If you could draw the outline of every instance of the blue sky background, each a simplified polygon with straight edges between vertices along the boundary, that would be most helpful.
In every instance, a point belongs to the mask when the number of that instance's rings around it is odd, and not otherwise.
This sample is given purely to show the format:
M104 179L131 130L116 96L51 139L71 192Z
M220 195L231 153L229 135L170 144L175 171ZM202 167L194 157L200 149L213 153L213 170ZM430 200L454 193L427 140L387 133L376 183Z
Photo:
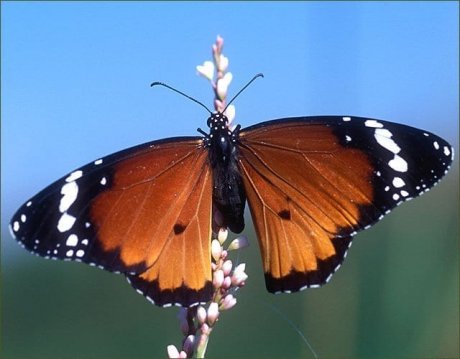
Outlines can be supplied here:
M254 73L263 72L266 78L258 81L236 102L237 119L244 127L266 120L291 116L323 114L349 114L392 120L431 130L453 142L457 141L458 115L458 3L335 3L213 3L102 2L98 3L14 3L2 3L2 174L4 215L8 215L30 195L61 175L95 158L135 144L169 136L194 135L197 126L204 126L206 115L202 108L161 88L150 89L149 83L156 80L165 81L212 106L212 94L206 81L196 76L195 66L210 58L210 47L218 33L225 38L225 54L230 58L230 70L235 75L231 88L235 93Z
M32 259L7 236L5 229L12 214L26 199L69 171L104 155L141 143L161 138L183 135L196 135L196 127L205 127L207 114L201 107L165 89L149 87L151 81L165 81L212 107L213 95L207 82L196 75L195 66L211 58L210 47L219 33L225 39L224 53L230 60L230 70L235 77L229 91L236 93L255 73L264 72L265 78L257 81L236 100L237 121L244 127L267 120L292 116L341 114L379 118L423 128L444 137L458 149L459 109L459 39L458 2L146 2L2 2L1 54L1 94L2 266L8 270ZM458 186L455 195L443 197L458 202ZM453 171L458 181L458 159Z

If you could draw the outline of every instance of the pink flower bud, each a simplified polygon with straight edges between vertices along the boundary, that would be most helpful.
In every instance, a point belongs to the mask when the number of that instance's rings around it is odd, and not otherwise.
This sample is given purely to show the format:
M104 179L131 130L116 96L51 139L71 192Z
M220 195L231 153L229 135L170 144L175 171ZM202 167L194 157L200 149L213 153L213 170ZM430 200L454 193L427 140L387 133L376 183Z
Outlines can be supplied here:
M232 280L230 276L225 276L223 284L222 283L222 288L227 289L231 288Z
M218 305L216 302L212 302L209 306L208 310L207 311L207 321L210 326L213 326L214 322L215 323L219 316L219 310Z
M205 308L203 306L199 306L197 309L197 313L196 316L200 325L204 323L206 320L207 314Z
M221 306L222 310L227 310L231 308L236 305L237 301L235 297L231 294L227 294L229 295L226 295L222 301L222 302Z
M218 289L219 288L222 286L224 279L224 273L221 269L217 269L213 274L213 284L214 288Z
M211 329L208 324L205 323L201 326L200 331L201 331L203 335L209 335L211 333Z
M222 249L221 245L218 240L212 240L211 247L211 253L214 260L217 261L220 259L222 251Z
M227 260L223 263L222 267L223 275L227 276L231 273L232 267L232 262L231 260Z
M219 52L221 52L224 42L224 39L219 35L218 34L216 41L216 45Z
M214 101L214 108L219 112L223 111L224 107L224 103L220 100L216 98ZM218 226L222 226L223 222L223 220L221 220L218 224Z

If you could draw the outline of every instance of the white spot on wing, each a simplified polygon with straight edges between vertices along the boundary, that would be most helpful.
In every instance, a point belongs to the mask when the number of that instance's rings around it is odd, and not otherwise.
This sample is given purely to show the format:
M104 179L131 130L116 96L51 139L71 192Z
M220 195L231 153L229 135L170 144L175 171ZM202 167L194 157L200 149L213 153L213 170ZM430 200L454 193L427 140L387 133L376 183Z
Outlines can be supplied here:
M349 142L353 139L348 135L346 135L345 138L347 142Z
M403 190L400 191L400 192L403 197L405 197L409 196L409 193L407 191Z
M20 216L21 222L25 223L27 218L25 214L21 214L21 218Z
M380 128L375 130L374 136L378 143L383 147L391 152L395 154L399 153L401 149L395 142L391 137L392 137L392 133L386 129L382 129Z
M365 124L366 127L379 128L383 128L383 124L382 124L379 122L375 120L366 120L364 124Z
M103 160L104 159L99 159L95 161L94 164L97 165L102 164Z
M71 249L66 252L66 256L69 257L73 256L74 251Z
M27 207L30 207L32 205L32 201L28 201L26 204Z
M66 245L69 246L73 247L76 246L78 243L78 236L74 234L72 234L67 238Z
M155 304L154 300L149 296L145 296L147 297L145 298L153 304ZM171 306L170 304L169 306Z
M393 159L388 162L388 165L393 169L396 171L401 172L407 172L408 166L407 162L401 157L399 155L395 155Z
M77 249L76 256L81 258L82 256L83 258L84 252L82 249L79 249L78 251Z
M13 228L12 226L14 232L17 232L19 230L20 226L19 222L17 221L16 220L13 224Z
M344 122L348 122L352 120L351 119L350 117L344 117L342 118Z
M82 170L78 170L73 172L64 180L67 182L71 182L76 180L81 177L82 177L83 173L83 171Z
M395 193L396 194L393 194L392 198L394 198L392 199L396 201L401 197L399 195Z
M84 239L80 242L84 245L88 245L89 242L88 239Z
M404 186L405 184L404 180L399 177L394 177L393 181L392 182L393 186L396 188L400 188Z
M74 217L70 215L65 212L65 213L62 214L58 222L57 228L61 233L67 231L72 228L73 224L75 223L76 217Z
M433 144L434 147L437 151L440 147L437 141L434 141Z
M102 185L106 185L107 181L106 177L104 177L100 180L100 184Z
M61 189L61 194L63 194L63 196L60 201L59 207L59 211L62 213L66 212L75 201L78 195L78 186L75 181L68 183L66 183Z
M448 146L444 146L444 152L445 156L450 156L450 152L451 153Z

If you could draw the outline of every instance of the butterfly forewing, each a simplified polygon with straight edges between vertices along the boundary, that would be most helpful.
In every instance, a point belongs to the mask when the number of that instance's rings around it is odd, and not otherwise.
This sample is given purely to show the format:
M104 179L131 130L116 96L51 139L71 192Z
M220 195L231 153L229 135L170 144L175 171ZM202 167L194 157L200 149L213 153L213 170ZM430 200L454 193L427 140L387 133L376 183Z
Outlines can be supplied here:
M252 216L261 248L267 287L270 292L295 291L325 283L342 262L354 234L370 226L403 201L412 198L429 189L446 173L452 160L453 152L449 144L433 134L402 125L371 119L343 117L312 117L277 120L259 124L241 131L239 141L239 163Z
M211 213L212 190L210 169L207 159L207 152L200 139L191 137L157 141L134 147L95 161L75 171L52 184L20 208L11 220L11 230L16 239L29 250L42 256L60 259L82 261L111 271L122 272L129 276L131 284L150 299L160 305L173 304L189 305L208 300L211 294L210 289L211 274L210 263Z

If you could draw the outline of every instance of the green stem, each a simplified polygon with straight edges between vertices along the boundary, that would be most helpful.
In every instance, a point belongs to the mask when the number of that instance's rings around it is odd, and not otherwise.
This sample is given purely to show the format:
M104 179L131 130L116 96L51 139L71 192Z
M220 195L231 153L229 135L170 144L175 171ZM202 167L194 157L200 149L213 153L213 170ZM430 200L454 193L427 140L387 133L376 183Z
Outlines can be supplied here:
M211 332L212 329L210 327L206 334L201 329L201 333L198 339L198 343L196 349L196 357L199 358L204 358L205 356L206 351L208 342L209 342L209 336Z

